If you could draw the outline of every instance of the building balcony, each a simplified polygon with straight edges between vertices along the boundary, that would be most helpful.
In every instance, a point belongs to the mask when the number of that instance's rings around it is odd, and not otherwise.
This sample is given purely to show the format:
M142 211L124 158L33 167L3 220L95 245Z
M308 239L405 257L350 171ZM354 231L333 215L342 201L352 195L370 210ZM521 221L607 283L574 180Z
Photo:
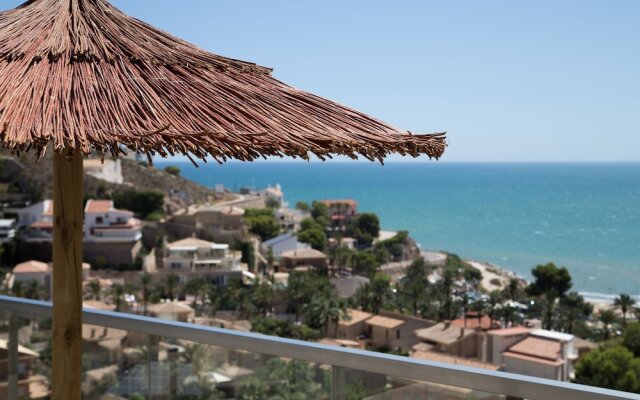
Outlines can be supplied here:
M91 229L92 234L85 237L86 241L106 242L129 241L136 241L142 239L142 231L138 228L106 228L96 227Z
M86 398L131 398L158 399L185 398L236 398L362 399L378 400L409 399L525 399L603 400L640 399L634 394L526 376L416 359L362 350L274 337L258 334L86 308L83 317L84 324L83 388ZM40 383L33 390L45 391L50 370L49 343L52 308L50 303L0 296L0 328L4 337L8 337L0 363L8 366L6 375L0 374L0 397L11 399L24 398L24 382L30 378Z

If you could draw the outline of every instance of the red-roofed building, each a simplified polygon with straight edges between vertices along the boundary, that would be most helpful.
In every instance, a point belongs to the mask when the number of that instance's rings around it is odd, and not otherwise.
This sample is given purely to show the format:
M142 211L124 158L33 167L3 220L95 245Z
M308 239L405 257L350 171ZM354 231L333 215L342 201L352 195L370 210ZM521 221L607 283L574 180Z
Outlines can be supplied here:
M86 242L134 242L140 240L142 236L141 229L142 229L140 221L133 217L133 213L129 211L116 209L112 200L89 200L85 207L84 234Z
M512 345L501 354L505 371L561 381L567 381L571 377L573 361L577 358L573 345L574 336L568 334L543 330L533 330L523 339Z
M345 224L349 223L352 219L358 215L358 201L351 199L346 199L344 200L323 200L321 203L325 205L328 210L330 218L335 224Z
M488 347L487 351L488 357L488 361L498 364L502 364L503 360L502 355L509 347L522 340L529 335L531 329L523 326L517 326L519 327L514 327L502 329L496 329L487 331L487 343Z

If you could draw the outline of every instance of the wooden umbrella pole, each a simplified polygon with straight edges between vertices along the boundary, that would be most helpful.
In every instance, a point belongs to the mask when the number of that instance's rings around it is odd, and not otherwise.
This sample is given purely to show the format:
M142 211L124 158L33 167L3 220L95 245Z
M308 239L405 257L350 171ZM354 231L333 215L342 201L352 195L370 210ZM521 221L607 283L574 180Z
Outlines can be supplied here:
M79 400L81 396L82 358L82 276L83 206L83 159L81 153L65 151L54 153L53 195L54 207L53 238L53 323L52 400Z

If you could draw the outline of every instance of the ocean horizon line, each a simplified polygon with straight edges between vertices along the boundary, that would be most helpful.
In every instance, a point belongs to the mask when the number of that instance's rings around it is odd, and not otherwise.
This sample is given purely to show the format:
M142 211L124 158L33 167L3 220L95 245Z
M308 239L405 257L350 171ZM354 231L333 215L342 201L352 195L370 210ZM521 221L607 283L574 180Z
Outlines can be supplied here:
M483 161L433 160L413 159L415 160L385 160L383 165L394 164L473 164L494 165L498 164L541 165L621 165L640 164L640 160L592 161ZM251 165L249 164L266 163L281 164L290 163L294 164L304 163L309 164L313 163L324 164L357 164L380 165L380 161L360 160L321 160L317 159L313 160L291 159L260 159L252 161L244 161L232 159L226 161L221 164L214 160L208 160L205 162L201 160L194 160L199 166L206 165L242 164ZM158 158L153 160L153 164L185 163L188 164L194 164L186 157L184 158Z

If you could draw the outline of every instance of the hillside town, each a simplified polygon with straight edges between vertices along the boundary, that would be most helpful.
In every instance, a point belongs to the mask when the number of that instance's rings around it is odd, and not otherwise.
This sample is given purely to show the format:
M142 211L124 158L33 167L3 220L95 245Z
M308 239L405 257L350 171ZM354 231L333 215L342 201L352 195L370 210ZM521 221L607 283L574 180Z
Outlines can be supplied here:
M84 259L83 270L84 307L317 342L322 344L395 354L419 359L565 381L580 381L582 363L591 362L588 355L604 351L598 344L614 340L629 343L629 332L638 332L637 310L628 295L620 294L615 307L595 307L571 290L571 279L566 269L550 264L534 267L532 283L489 265L461 259L455 254L423 249L412 240L409 232L384 230L377 215L361 210L357 199L318 199L310 203L288 204L283 189L277 184L261 189L246 187L234 192L219 184L196 195L186 190L128 185L129 177L122 170L137 168L144 174L160 174L168 180L182 179L178 167L169 166L160 171L137 160L108 161L86 160L85 173L103 183L87 194L84 209ZM141 379L159 361L179 355L179 376L235 398L252 398L244 392L253 374L261 373L253 356L219 348L202 350L197 344L167 341L117 329L83 325L86 377L84 391L88 398L141 398L135 379ZM52 288L51 266L53 202L44 190L36 195L22 191L5 178L0 199L3 205L0 226L3 272L0 276L2 293L39 300L49 300ZM46 398L49 392L47 377L51 351L47 333L51 321L24 321L20 327L20 394L29 398ZM0 333L0 366L7 357L7 334ZM210 367L192 368L194 353L208 362ZM171 391L170 383L158 381L158 391ZM267 364L273 368L287 367L276 359ZM7 169L14 161L5 157L0 165ZM157 367L154 377L172 373ZM0 369L0 381L6 378L7 371Z

